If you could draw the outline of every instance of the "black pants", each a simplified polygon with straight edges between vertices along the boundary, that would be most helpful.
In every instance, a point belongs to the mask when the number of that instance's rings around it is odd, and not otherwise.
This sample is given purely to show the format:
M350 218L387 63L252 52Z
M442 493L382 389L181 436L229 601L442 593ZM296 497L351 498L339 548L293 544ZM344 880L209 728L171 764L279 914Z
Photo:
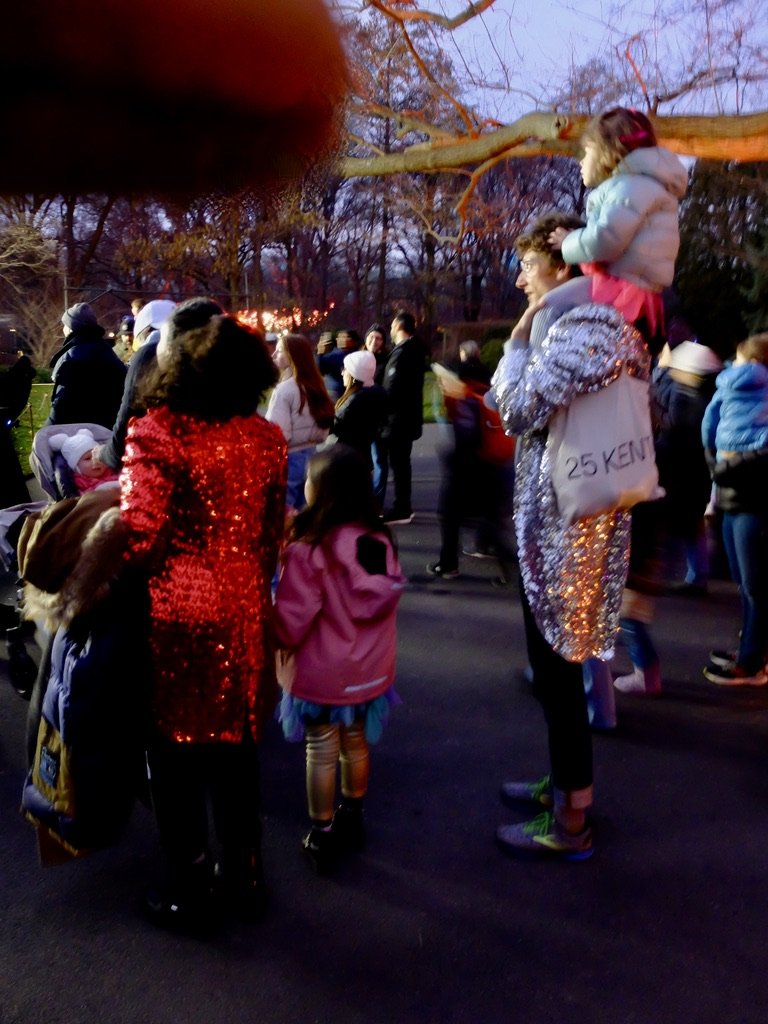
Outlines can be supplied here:
M411 459L413 440L409 438L392 436L382 441L387 463L392 471L394 490L394 496L392 504L393 511L403 516L412 514L412 478Z
M210 802L216 836L223 850L234 855L239 851L259 850L261 841L260 798L260 780L258 748L247 732L241 743L177 743L157 734L153 736L148 749L151 794L163 851L170 868L186 867L208 850L208 798Z
M533 671L533 692L542 707L547 725L552 779L555 788L564 791L580 790L591 786L593 777L592 742L581 664L567 661L554 651L538 629L524 592L521 578L520 587L529 660Z

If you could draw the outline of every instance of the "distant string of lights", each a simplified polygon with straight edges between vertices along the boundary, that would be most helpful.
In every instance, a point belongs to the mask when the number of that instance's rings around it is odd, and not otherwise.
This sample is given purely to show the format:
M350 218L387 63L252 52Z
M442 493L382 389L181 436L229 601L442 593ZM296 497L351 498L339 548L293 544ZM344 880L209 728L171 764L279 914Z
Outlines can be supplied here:
M335 307L335 303L331 302L326 310L313 310L306 312L299 307L285 307L269 311L263 311L247 309L237 311L236 318L248 326L263 330L267 333L284 334L303 327L308 329L315 328L325 321Z

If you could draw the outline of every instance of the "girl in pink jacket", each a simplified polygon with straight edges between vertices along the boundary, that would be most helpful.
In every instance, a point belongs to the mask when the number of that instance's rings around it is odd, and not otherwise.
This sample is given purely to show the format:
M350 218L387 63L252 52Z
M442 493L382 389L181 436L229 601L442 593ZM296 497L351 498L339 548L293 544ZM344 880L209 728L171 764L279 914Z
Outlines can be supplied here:
M369 743L378 741L392 705L400 702L393 688L396 654L396 611L404 583L391 535L378 516L369 470L359 453L340 443L311 457L306 486L307 507L294 518L276 596L276 632L280 650L277 661L278 680L284 692L278 714L287 740L306 740L306 786L311 827L302 844L316 871L328 871L341 848L360 848L364 840L363 805L369 778ZM341 768L341 803L334 811L337 767Z

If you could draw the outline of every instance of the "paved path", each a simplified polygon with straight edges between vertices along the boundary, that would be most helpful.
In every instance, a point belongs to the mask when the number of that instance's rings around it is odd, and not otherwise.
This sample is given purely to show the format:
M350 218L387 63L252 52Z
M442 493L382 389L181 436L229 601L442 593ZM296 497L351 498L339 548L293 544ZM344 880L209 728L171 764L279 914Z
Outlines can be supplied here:
M766 852L768 848L768 692L721 690L701 678L702 659L709 647L728 644L738 624L733 586L718 583L708 600L661 599L654 631L663 660L665 692L661 700L620 699L618 732L595 737L598 849L591 861L576 865L517 862L496 851L492 832L507 814L496 800L500 780L540 772L546 763L541 715L520 677L526 660L516 592L491 588L492 566L472 561L461 580L428 581L423 564L437 553L435 427L415 456L417 522L398 531L402 560L412 582L402 604L398 685L405 701L374 754L369 807L370 841L368 851L329 880L309 874L297 848L304 823L302 751L271 731L263 748L267 864L274 899L266 919L259 927L232 926L216 943L204 944L151 929L134 912L135 897L158 863L151 816L140 808L121 847L63 868L39 869L31 830L16 813L22 776L23 704L0 678L0 1024L450 1024L764 1024L768 1021Z

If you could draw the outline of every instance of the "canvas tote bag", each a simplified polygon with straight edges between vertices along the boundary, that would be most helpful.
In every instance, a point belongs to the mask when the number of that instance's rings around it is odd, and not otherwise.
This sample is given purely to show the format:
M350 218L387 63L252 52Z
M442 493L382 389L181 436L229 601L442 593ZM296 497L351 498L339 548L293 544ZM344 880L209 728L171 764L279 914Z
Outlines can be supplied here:
M557 411L549 422L547 446L552 481L560 514L569 525L581 518L632 507L639 502L661 498L665 492L659 487L650 414L648 383L622 372L614 382L599 391L578 395L570 405Z

